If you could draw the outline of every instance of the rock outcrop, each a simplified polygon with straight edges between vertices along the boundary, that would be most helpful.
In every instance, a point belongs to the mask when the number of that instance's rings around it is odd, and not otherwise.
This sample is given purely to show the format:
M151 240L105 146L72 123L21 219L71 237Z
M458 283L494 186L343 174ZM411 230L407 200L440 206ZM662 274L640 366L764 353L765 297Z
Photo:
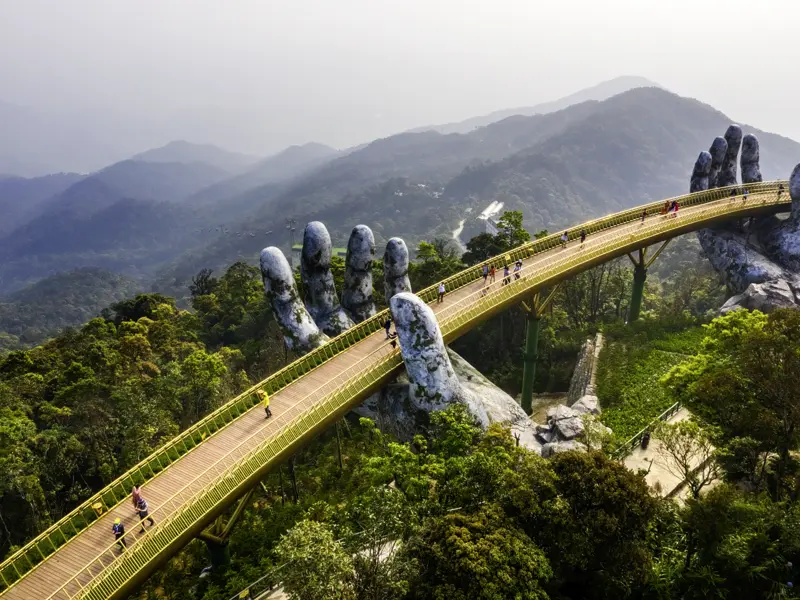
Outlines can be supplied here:
M743 293L732 297L722 306L719 313L724 314L740 308L751 310L758 310L762 312L768 312L776 308L795 308L798 304L798 294L800 287L790 285L785 279L776 279L771 281L750 284Z

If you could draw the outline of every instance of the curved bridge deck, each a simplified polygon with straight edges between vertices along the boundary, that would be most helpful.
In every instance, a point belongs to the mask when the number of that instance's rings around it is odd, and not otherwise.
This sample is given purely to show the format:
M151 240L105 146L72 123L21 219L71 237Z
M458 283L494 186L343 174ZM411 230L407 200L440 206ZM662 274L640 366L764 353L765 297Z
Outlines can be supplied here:
M399 350L390 347L380 326L383 312L258 385L272 390L272 419L265 420L263 410L249 397L240 414L209 436L182 442L185 452L146 479L143 494L148 500L156 525L143 534L138 533L138 520L124 492L117 491L103 515L81 527L69 522L75 535L63 535L66 525L60 522L0 566L6 589L1 595L3 600L99 598L123 598L264 476L267 472L370 393L382 386L403 366ZM434 302L435 286L418 294L432 306L448 343L489 317L522 300L536 290L628 252L724 220L786 211L789 205L786 182L748 185L750 196L731 199L728 188L679 197L680 208L677 218L659 215L663 202L653 203L571 228L568 249L561 249L558 233L509 251L511 262L521 257L524 262L521 279L502 286L503 258L489 262L502 266L495 283L485 292L478 265L446 280L448 292L442 305ZM122 553L115 547L110 527L117 516L126 526L129 549ZM583 248L575 239L583 227L590 234ZM53 543L54 531L63 532L61 543ZM41 551L45 540L51 540L51 551ZM32 561L29 554L38 551L42 559ZM127 480L120 478L117 489L122 490ZM649 214L643 223L640 218L645 208Z

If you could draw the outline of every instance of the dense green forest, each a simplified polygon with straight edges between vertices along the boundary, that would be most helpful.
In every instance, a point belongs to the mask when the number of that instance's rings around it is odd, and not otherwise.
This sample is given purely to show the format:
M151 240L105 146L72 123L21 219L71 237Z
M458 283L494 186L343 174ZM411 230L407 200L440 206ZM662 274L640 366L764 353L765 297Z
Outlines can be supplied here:
M56 274L0 299L0 351L32 346L56 335L66 328L82 325L111 305L134 295L140 290L141 284L128 278L95 268L83 268Z

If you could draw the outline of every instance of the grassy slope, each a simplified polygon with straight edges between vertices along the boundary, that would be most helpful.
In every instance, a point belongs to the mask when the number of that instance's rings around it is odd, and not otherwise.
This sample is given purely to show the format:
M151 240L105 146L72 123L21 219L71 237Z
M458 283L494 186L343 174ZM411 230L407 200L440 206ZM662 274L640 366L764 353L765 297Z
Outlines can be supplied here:
M679 331L674 330L678 326L665 328L643 322L630 329L615 329L609 333L607 343L600 356L598 371L598 396L603 407L602 422L613 430L616 438L622 440L630 438L675 402L658 380L675 365L696 352L704 336L704 329L699 326L690 326Z

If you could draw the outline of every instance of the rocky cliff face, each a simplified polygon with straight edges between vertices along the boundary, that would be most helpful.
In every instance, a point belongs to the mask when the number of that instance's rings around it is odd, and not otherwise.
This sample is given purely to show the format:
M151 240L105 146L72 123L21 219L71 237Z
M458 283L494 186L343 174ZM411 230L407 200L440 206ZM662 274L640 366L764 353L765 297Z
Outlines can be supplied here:
M739 308L755 308L767 312L775 308L800 305L800 164L792 171L788 192L793 200L789 219L774 217L750 220L747 224L735 223L699 231L698 238L705 254L715 269L719 272L734 295L721 310L725 312ZM700 153L690 180L690 191L695 192L710 188L737 185L737 158L741 162L742 186L733 193L738 197L745 193L749 184L762 181L758 139L752 134L743 135L740 126L731 125L723 138L716 137L709 152Z

